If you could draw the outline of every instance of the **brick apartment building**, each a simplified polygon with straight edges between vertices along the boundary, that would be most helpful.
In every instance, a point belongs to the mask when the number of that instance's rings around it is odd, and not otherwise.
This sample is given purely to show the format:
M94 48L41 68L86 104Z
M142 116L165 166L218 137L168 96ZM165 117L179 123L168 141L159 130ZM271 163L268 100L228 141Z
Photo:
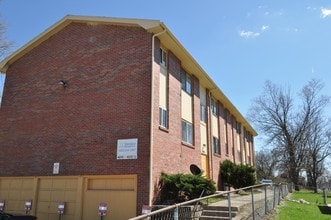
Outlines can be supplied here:
M229 100L162 22L154 20L126 19L101 17L67 16L62 19L1 62L0 71L7 74L0 111L0 200L5 200L7 211L24 212L24 203L27 198L33 200L31 213L43 220L57 219L57 206L59 201L65 202L64 219L93 219L97 217L99 202L106 202L108 206L108 214L104 219L125 219L140 214L143 205L152 204L158 180L162 171L169 173L190 173L190 164L195 164L203 169L208 178L218 181L220 162L226 159L239 163L254 165L254 153L253 138L257 133Z

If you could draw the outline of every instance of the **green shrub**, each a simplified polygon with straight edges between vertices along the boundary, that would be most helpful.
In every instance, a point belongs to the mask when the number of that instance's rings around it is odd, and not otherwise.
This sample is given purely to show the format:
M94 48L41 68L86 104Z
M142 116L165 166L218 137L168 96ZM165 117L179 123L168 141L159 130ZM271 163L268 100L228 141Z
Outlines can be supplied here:
M186 201L203 196L210 195L215 193L216 189L213 181L205 178L200 175L184 174L170 174L162 173L160 179L159 184L160 192L155 204L169 204L178 203Z
M236 189L237 189L253 185L256 183L255 174L255 169L252 167L247 165L243 165L241 164L239 165L235 165L231 175L231 185Z
M236 189L237 189L253 185L256 183L255 173L255 169L252 166L240 164L238 165L235 164L229 160L224 160L220 165L220 175L223 186L225 185L230 186Z
M220 165L220 170L221 182L224 184L229 185L231 181L231 176L233 172L235 164L233 163L229 160L224 160Z

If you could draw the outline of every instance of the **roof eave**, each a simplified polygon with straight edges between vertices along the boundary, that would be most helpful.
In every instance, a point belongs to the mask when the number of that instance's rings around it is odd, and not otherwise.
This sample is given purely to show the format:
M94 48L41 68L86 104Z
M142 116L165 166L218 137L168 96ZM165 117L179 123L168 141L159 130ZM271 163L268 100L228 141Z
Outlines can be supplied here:
M165 25L162 22L161 25L162 29L167 29L166 33L159 36L158 37L162 42L171 52L175 54L178 59L181 60L181 64L183 68L191 74L196 75L202 85L209 90L214 97L221 101L224 107L230 111L232 115L236 117L237 121L243 125L253 136L257 136L259 134L255 130L240 112L224 94L222 91L192 56L183 46ZM160 32L160 30L157 31Z
M78 22L95 24L106 23L110 24L129 25L135 25L140 26L149 31L153 32L152 30L156 27L160 26L161 22L157 20L138 19L116 18L107 17L89 16L82 16L68 15L63 18L48 28L36 37L17 50L0 62L0 72L6 73L9 66L30 51L43 42L68 25L73 22Z
M166 33L158 36L174 54L181 60L183 68L184 68L192 74L196 75L204 86L211 91L214 96L221 101L225 108L229 109L237 119L241 123L256 137L257 133L220 89L203 69L164 24L158 20L136 19L104 17L90 16L82 16L68 15L57 22L33 39L0 62L0 72L6 73L9 66L30 51L68 25L73 22L78 22L94 24L100 24L104 23L107 24L130 25L140 26L150 32L156 34L166 29Z

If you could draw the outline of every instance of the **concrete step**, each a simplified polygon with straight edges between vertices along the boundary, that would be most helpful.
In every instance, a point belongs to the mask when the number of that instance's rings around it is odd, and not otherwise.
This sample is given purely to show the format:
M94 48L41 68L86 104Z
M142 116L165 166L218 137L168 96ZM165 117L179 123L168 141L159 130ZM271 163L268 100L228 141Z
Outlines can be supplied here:
M229 218L228 217L224 217L210 216L203 216L199 217L199 220L229 220Z
M199 219L200 220L229 220L229 211L228 207L218 206L207 206L205 207L204 208L202 214ZM239 210L238 207L231 207L231 215L233 219L237 214L238 210Z
M204 210L202 213L203 216L214 216L223 217L227 217L229 216L229 212L227 211L222 211L208 210ZM236 212L233 212L231 213L233 218L234 217L236 216Z
M211 205L209 206L205 206L203 207L205 211L206 210L212 210L225 211L229 211L229 208L226 206L215 206ZM231 207L231 211L236 212L240 211L239 210L239 208L237 207Z

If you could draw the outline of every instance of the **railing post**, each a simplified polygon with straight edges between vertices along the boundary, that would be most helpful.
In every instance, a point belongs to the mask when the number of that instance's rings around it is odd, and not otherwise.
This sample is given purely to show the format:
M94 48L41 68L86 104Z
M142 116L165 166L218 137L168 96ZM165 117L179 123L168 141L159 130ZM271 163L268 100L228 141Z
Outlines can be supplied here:
M327 196L326 189L324 186L323 191L323 197L324 205L327 205Z
M253 220L255 220L255 215L254 200L254 193L253 188L251 188L252 202L252 212L253 216L252 214Z
M231 198L230 191L227 196L228 198L228 202L229 216L229 220L232 220L232 211L231 202Z
M281 193L281 185L279 185L279 189L278 198L278 205L280 205Z
M274 189L273 192L274 190L273 197L273 208L275 208L276 204L276 185L274 185Z
M174 220L179 220L178 207L177 205L176 208L174 210Z
M265 214L267 214L267 186L265 186Z

